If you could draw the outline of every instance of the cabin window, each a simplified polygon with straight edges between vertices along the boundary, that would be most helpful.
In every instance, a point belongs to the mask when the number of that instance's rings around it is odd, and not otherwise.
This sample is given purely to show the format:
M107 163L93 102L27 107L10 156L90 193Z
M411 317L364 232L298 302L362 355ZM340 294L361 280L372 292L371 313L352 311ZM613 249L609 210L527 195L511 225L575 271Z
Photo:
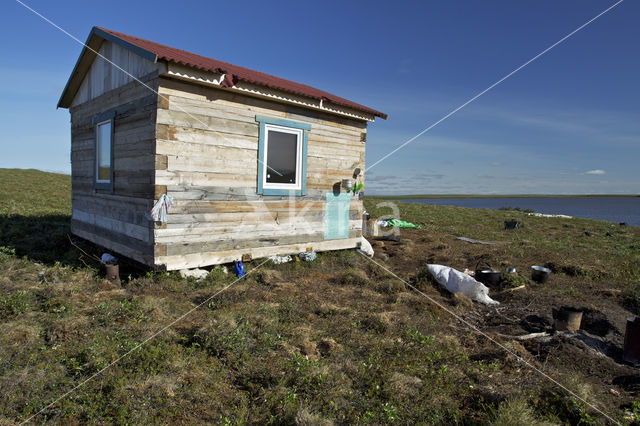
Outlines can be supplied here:
M256 120L260 123L258 175L258 193L265 195L306 195L306 167L307 135L306 131L310 130L310 125L283 119L271 119L257 116Z
M95 136L95 169L94 188L98 190L113 190L113 137L114 133L113 128L115 114L112 112L100 115L94 118Z

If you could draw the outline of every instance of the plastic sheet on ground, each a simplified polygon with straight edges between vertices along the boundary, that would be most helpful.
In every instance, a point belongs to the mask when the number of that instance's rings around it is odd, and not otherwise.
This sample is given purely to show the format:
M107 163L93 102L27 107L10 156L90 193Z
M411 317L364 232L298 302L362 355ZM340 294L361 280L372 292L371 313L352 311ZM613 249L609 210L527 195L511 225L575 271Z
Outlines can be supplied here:
M489 297L489 288L472 277L453 268L446 266L434 264L428 264L427 267L429 271L440 285L452 293L461 293L477 302L489 305L496 305L500 303Z

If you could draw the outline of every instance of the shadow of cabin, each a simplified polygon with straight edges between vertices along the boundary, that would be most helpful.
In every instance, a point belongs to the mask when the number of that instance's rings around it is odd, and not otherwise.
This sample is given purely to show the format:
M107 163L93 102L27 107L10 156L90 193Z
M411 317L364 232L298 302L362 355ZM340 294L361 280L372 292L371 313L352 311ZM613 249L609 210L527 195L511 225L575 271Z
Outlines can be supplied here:
M57 262L66 263L76 266L78 261L75 253L70 253L71 245L68 238L70 231L70 215L46 215L26 216L13 214L11 215L0 215L0 245L16 252L18 256L25 256L32 261L48 264L53 264Z

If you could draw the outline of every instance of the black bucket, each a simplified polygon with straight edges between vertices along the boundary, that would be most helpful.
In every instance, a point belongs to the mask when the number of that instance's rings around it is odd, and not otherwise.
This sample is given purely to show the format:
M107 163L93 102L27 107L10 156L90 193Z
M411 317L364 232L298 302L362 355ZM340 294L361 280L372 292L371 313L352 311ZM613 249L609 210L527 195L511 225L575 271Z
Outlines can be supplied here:
M536 282L542 284L543 284L547 281L551 271L550 269L541 266L537 266L535 265L531 267L531 279Z
M478 264L475 271L474 278L478 281L490 287L497 286L500 282L503 274L499 271L494 270L488 265L483 265L488 267L486 268L479 268L480 264Z

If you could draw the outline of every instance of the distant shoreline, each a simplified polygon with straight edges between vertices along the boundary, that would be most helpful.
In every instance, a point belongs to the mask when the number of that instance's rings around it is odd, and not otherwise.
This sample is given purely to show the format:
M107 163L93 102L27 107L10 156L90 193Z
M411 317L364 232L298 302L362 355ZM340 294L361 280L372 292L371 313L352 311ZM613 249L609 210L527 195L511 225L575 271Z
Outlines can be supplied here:
M412 195L366 195L367 198L400 200L407 199L457 199L476 198L480 199L499 198L633 198L640 197L638 194L586 194L564 195L538 194L519 194L485 195L461 194L416 194Z

